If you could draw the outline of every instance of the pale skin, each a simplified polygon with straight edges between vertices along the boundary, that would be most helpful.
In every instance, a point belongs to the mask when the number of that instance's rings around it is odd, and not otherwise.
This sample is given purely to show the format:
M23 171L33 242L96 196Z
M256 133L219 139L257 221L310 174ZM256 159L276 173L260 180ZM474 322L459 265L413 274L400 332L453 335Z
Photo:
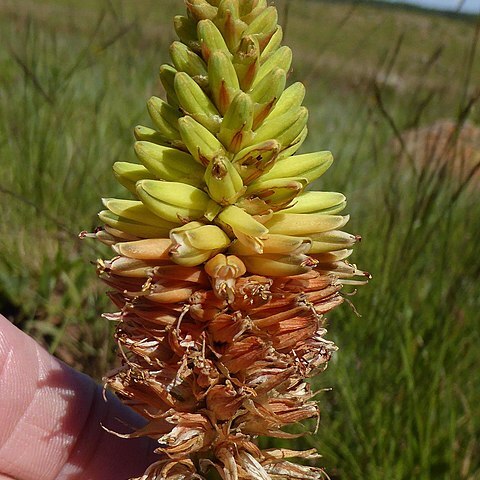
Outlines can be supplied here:
M101 387L90 378L72 369L50 355L33 340L14 326L0 314L0 480L111 480L123 480L142 475L147 466L155 460L152 450L156 447L147 439L122 439L104 430L101 425L118 432L127 433L142 424L142 419L110 395L104 400Z

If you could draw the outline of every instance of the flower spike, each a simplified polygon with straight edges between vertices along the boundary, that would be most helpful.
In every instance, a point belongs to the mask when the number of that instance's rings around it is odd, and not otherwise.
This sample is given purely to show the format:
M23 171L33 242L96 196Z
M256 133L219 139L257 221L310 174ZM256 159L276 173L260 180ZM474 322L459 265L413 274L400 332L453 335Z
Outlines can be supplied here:
M105 377L106 385L147 420L147 424L127 437L149 436L157 442L158 460L148 468L141 480L205 480L213 476L222 480L319 480L328 478L321 468L310 463L318 457L314 450L300 452L284 448L261 450L255 441L259 435L288 439L297 437L285 427L320 415L308 379L324 369L337 347L325 338L324 315L344 301L343 284L362 285L370 276L347 261L360 237L342 231L350 216L341 214L347 203L343 193L308 191L308 186L327 171L333 161L332 153L324 151L295 155L307 136L308 109L303 105L305 87L299 82L287 85L292 63L292 49L282 45L283 34L275 8L265 0L185 0L186 15L173 18L178 39L170 47L171 63L160 66L160 79L165 94L151 97L146 104L153 126L136 126L134 151L139 163L115 162L113 173L126 190L125 198L106 198L99 216L103 226L91 234L82 231L81 238L94 238L113 248L112 260L97 260L97 275L113 290L108 295L120 312L106 316L117 321L115 336L119 346L120 367ZM309 466L295 464L290 458L309 459Z

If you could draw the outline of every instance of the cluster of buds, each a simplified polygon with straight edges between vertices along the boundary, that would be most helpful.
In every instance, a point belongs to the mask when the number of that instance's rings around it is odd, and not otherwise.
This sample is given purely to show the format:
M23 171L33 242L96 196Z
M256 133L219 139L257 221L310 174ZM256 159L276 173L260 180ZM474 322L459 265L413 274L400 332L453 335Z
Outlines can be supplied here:
M115 258L98 262L99 277L113 289L109 294L119 313L105 315L117 322L116 337L123 364L107 376L106 383L125 402L148 420L145 427L126 436L149 436L157 441L159 458L145 473L143 480L191 480L213 475L224 480L324 479L321 468L290 463L288 457L315 458L317 453L277 449L260 450L256 442L258 436L293 438L283 427L320 416L308 379L323 370L336 346L325 338L324 314L344 301L340 291L344 284L365 284L368 275L346 261L359 237L340 230L349 219L339 213L346 207L345 197L340 193L308 191L304 189L324 173L333 161L329 151L295 155L307 135L307 109L301 105L306 91L300 82L285 88L292 60L291 49L281 45L283 31L277 23L277 11L264 0L185 0L188 15L175 17L174 24L180 40L170 46L172 64L160 67L160 78L166 93L165 101L153 96L147 105L154 128L136 126L135 152L140 163L115 162L115 177L133 194L133 199L104 199L105 209L99 214L104 226L92 235L115 250Z

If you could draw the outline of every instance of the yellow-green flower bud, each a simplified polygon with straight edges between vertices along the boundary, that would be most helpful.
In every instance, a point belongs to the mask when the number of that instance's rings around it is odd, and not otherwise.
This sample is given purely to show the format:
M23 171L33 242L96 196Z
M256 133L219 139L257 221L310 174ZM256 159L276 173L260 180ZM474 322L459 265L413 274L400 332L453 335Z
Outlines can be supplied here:
M253 35L257 40L261 50L263 50L276 30L278 21L278 15L275 7L271 6L263 10L259 15L252 19L252 21L245 31L243 32L244 36Z
M216 52L223 52L229 58L233 57L229 50L221 33L215 24L210 20L203 20L197 23L197 30L198 36L201 46L202 54L205 60L209 62L211 55Z
M216 202L221 205L229 205L235 203L238 199L244 193L246 188L243 184L242 178L231 162L227 157L220 156L213 159L208 166L205 173L205 180L210 197Z
M170 55L177 71L184 72L198 81L200 79L206 80L208 74L207 71L207 67L204 61L195 53L183 43L175 40L170 47Z
M185 3L187 8L189 12L196 21L207 19L213 19L217 15L218 9L217 7L213 6L205 0L186 0Z
M261 143L246 147L235 155L233 161L243 180L246 186L272 167L280 151L281 146L277 141L272 139Z
M242 92L239 92L232 102L223 119L220 130L218 134L218 138L229 152L236 153L240 151L245 146L251 144L254 134L252 130L253 122L254 108L253 103L249 95Z
M167 96L167 100L170 105L175 108L179 108L179 102L175 90L174 85L174 81L177 70L170 65L165 64L160 67L159 72L159 77Z
M172 230L170 236L173 245L170 251L170 257L177 263L184 266L194 266L203 263L221 251L227 248L231 241L222 229L214 225L206 225L199 222L191 222L183 226Z
M178 72L175 77L174 83L175 91L181 107L184 112L189 115L211 132L216 133L220 129L221 117L218 111L212 102L197 83L187 74L183 72Z
M179 111L164 101L157 97L151 97L147 104L147 108L150 116L156 128L162 136L171 141L180 141L180 136L177 125L178 120L181 115Z
M181 41L191 49L197 52L201 51L201 46L197 34L197 26L196 22L192 19L182 15L178 15L174 17L174 27L177 35Z
M220 141L206 128L189 116L185 116L179 119L178 124L182 140L195 160L205 166L209 164L212 159L219 155L223 155L226 156L226 150Z
M240 19L239 0L224 0L219 4L218 13L216 17L215 22L218 26L224 37L227 45L231 51L236 51L243 33L247 27L247 24Z
M204 169L191 155L187 153L174 148L165 147L148 142L136 142L134 147L137 157L144 166L159 179L176 182L182 182L200 188L204 188L204 183L202 179Z
M222 115L224 115L240 88L236 72L230 58L222 51L217 51L212 53L209 60L208 69L209 84L215 104Z
M260 67L259 56L260 58L260 48L258 42L255 37L250 36L248 37L243 37L240 43L239 47L234 56L233 62L242 90L246 92L250 89L256 78L257 73Z
M170 222L187 222L193 220L202 218L209 200L208 194L197 188L183 183L151 180L143 180L137 183L137 194L146 207L156 215Z

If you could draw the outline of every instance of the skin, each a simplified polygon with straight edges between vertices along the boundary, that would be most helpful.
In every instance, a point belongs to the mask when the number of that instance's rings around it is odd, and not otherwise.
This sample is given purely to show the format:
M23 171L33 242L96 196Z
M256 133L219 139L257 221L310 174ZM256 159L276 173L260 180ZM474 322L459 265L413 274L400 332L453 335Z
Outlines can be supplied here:
M98 385L90 378L72 369L50 355L33 340L14 326L4 317L0 315L0 480L62 480L66 479L99 480L122 480L142 475L148 465L155 460L153 452L154 445L149 439L122 439L104 430L101 425L120 433L128 433L143 423L142 419L112 396L107 394L107 402L103 397L102 387Z

